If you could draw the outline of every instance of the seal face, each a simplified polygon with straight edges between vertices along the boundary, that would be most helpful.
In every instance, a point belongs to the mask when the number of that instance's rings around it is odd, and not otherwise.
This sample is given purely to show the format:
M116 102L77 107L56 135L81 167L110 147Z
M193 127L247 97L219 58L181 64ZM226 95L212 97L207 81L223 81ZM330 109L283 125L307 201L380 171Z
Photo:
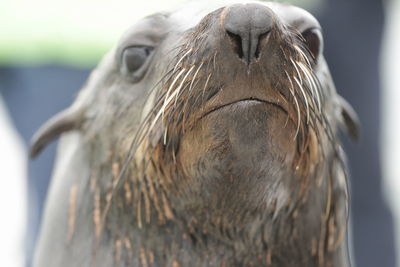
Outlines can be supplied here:
M32 149L33 156L53 137L67 130L79 131L64 138L47 207L42 233L36 256L36 266L331 266L349 266L346 240L347 204L346 170L337 131L339 125L355 137L357 129L356 118L351 108L336 92L322 53L323 40L320 27L315 18L302 9L277 3L251 2L252 3L222 4L214 8L200 4L189 4L173 12L160 13L141 20L123 36L118 46L109 53L94 72L73 106L50 121L35 138Z

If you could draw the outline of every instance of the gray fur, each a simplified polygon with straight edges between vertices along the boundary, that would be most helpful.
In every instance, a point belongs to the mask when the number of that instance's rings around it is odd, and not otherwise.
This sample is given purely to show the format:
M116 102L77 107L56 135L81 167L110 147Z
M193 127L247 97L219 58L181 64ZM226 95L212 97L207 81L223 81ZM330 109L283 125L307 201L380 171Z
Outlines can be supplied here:
M347 127L353 136L357 130L355 114L336 92L328 67L322 55L322 38L318 55L314 60L302 46L301 33L310 28L320 29L318 22L305 10L281 4L255 1L245 12L268 12L274 16L273 25L268 41L260 41L261 55L245 64L235 55L231 40L224 32L224 14L229 11L224 2L214 7L199 3L185 5L179 9L147 17L131 27L93 72L70 110L78 111L74 124L64 117L57 117L36 139L47 142L60 133L60 128L70 132L62 136L35 259L35 267L60 266L332 266L349 266L346 237L348 196L346 169L337 132L337 126ZM123 49L133 46L154 48L144 66L132 75L122 63ZM38 142L32 147L37 153ZM241 14L243 6L236 6ZM74 125L65 128L59 125ZM256 50L253 42L252 53Z

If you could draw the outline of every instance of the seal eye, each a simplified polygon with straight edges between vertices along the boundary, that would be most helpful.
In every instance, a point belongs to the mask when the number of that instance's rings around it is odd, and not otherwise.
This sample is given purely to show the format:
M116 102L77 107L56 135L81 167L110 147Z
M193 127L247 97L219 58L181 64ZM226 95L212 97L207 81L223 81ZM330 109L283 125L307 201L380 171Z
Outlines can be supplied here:
M320 53L321 47L321 34L319 30L315 28L311 28L303 32L302 35L305 41L305 43L315 62L317 60Z
M152 48L146 47L129 47L124 50L123 55L122 54L123 65L129 73L133 73L139 70L145 63L152 51Z

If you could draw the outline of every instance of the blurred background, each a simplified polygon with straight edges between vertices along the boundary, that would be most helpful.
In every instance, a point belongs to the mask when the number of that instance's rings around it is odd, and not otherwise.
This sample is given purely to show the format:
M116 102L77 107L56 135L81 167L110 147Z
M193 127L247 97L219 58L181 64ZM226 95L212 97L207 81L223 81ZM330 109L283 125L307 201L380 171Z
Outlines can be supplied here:
M30 265L41 219L54 159L56 144L52 144L36 160L28 161L27 154L30 139L39 126L57 112L70 105L92 69L106 52L114 45L125 29L142 17L151 13L171 8L186 1L182 0L153 0L141 1L115 0L88 0L84 1L70 0L2 0L0 6L0 90L0 266L21 267ZM353 259L359 267L396 267L400 248L400 134L400 0L295 0L287 1L307 9L319 19L324 30L325 54L338 90L353 106L360 116L362 127L362 140L356 145L350 144L345 137L344 145L348 154L352 176L351 187L351 198Z

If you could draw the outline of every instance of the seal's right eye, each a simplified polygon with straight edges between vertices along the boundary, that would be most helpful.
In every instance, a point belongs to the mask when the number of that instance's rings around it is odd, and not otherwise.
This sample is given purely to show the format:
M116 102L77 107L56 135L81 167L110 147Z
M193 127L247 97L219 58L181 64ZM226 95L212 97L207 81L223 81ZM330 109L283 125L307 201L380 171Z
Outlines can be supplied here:
M320 30L315 28L311 28L301 33L309 50L315 62L317 60L320 53L321 47L321 40L322 38Z
M134 76L134 78L138 79L141 78L145 71L144 65L148 65L146 63L153 50L151 47L140 47L134 46L136 47L129 47L125 49L124 50L122 54L122 65L123 71Z

